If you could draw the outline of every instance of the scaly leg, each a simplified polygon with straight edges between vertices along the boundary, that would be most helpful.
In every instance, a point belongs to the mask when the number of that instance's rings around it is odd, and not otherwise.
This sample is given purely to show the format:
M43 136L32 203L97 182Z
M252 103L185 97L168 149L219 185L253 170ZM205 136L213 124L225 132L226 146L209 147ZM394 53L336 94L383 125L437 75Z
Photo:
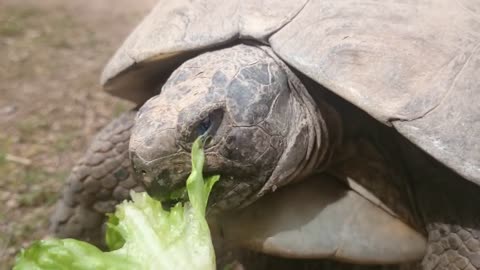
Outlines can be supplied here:
M56 237L81 239L101 246L103 241L102 225L105 220L105 214L114 211L115 205L129 197L129 190L133 189L139 191L144 187L133 178L132 168L128 155L128 147L131 129L134 123L136 111L130 111L119 116L99 132L83 157L74 167L68 179L62 195L57 204L54 214L51 219L51 231Z

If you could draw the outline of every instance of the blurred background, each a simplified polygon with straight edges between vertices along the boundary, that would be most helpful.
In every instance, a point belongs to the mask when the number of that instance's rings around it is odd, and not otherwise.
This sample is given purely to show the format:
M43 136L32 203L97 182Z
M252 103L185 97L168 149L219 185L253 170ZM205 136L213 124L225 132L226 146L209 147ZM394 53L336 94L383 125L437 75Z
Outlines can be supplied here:
M47 233L49 218L56 200L71 167L82 155L95 133L115 116L133 107L133 105L110 96L102 91L99 85L99 76L104 64L132 29L153 6L156 0L17 0L0 0L0 269L10 269L15 255L21 247L26 246L33 240L43 238Z

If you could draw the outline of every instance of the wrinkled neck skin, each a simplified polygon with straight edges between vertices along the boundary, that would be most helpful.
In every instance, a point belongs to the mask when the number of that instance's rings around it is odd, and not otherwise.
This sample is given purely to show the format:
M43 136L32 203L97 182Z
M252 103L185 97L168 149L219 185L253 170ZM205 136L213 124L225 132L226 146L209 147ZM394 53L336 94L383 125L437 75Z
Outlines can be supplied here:
M305 86L286 64L281 61L268 47L260 47L271 57L272 57L285 72L288 78L288 87L291 92L292 98L289 104L289 111L293 113L284 119L288 124L287 144L282 155L279 160L275 169L257 196L258 198L268 192L273 192L280 187L293 182L301 180L314 172L320 172L326 169L339 146L342 140L342 130L340 118L336 111L321 99L314 100ZM313 92L318 89L312 89Z

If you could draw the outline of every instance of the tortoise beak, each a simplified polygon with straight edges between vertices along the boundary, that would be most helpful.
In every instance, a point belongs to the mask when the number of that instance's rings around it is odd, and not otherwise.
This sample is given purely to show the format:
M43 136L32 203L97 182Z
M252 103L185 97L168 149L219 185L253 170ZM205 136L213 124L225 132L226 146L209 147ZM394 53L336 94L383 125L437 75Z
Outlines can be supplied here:
M162 106L161 99L154 97L139 110L131 135L129 145L129 153L137 178L142 180L149 192L153 195L157 191L164 193L169 193L177 187L183 185L191 167L189 153L178 147L176 127L177 122L176 112L172 106Z
M225 243L230 243L265 253L283 257L309 259L320 259L327 258L362 264L393 264L414 261L422 258L426 249L426 240L422 235L398 219L353 191L342 185L333 178L325 175L316 175L300 183L267 195L248 207L239 211L226 213L217 219L213 227L221 230Z

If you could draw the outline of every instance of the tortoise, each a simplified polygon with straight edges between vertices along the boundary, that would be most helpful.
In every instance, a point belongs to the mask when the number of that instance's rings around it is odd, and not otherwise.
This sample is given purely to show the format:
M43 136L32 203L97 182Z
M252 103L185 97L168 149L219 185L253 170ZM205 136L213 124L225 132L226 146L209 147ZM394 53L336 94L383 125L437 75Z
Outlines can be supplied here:
M127 198L130 190L166 193L180 186L190 167L189 151L194 138L206 134L211 138L206 146L206 174L220 173L223 177L214 188L209 206L214 231L219 233L218 246L234 246L279 257L309 260L327 258L356 264L397 265L413 262L412 269L480 269L480 102L480 82L475 75L480 69L480 7L475 0L449 1L340 1L276 0L262 1L179 0L160 2L130 35L105 67L101 80L104 89L113 95L136 102L138 108L117 118L99 133L84 156L73 169L52 218L52 231L58 236L79 238L100 244L101 223L118 202Z

